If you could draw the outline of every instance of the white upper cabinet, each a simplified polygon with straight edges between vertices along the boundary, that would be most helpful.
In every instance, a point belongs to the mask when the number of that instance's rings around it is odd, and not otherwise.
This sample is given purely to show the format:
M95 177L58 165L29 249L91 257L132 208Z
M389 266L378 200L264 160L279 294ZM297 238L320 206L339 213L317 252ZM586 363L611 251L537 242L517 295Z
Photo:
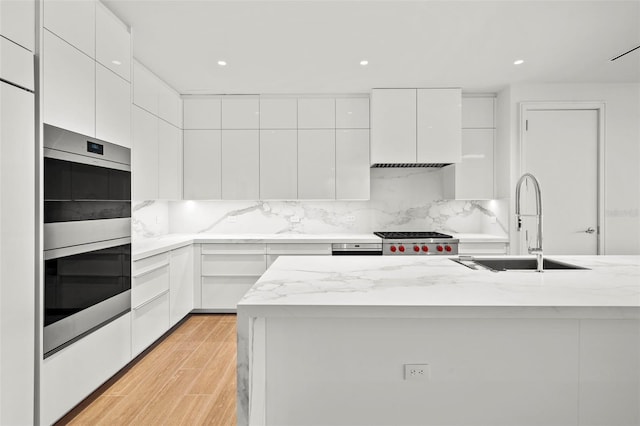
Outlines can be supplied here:
M183 97L183 121L184 129L222 129L221 104L221 98L199 97L188 97Z
M365 200L370 198L370 179L369 156L369 129L340 129L336 131L336 199Z
M129 30L125 24L121 22L118 18L101 3L97 1L95 14L96 40L95 54L97 62L108 68L126 80L131 82L131 39Z
M371 100L371 164L386 163L416 163L416 110L417 94L416 89L373 89Z
M95 16L96 2L91 0L80 1L76 0L44 0L44 27L91 57L95 59Z
M158 180L158 196L160 199L177 200L181 200L183 187L182 180L183 175L182 171L183 161L182 133L180 129L162 120L158 120L158 169L159 173Z
M462 129L462 161L457 164L451 165L443 169L444 197L448 199L462 199L481 200L494 198L494 129Z
M260 130L260 199L297 199L297 130Z
M0 3L0 35L33 52L35 44L35 16L36 0L2 0Z
M495 128L494 115L495 101L495 97L462 97L462 129L481 128Z
M461 158L460 125L461 119L461 89L373 89L372 94L371 164L384 163L452 163L459 162Z
M335 189L336 183L335 178L336 174L335 165L336 158L335 143L335 130L298 130L298 198L303 199L335 199L336 195Z
M208 200L221 199L221 130L184 130L184 136L183 183L184 187L183 198L187 200Z
M134 105L132 117L133 123L132 165L133 177L133 200L153 200L158 199L158 118L146 111Z
M456 163L461 161L461 89L417 89L417 163Z
M150 112L155 115L158 115L158 109L159 79L145 67L137 61L134 61L133 68L133 100L134 104Z
M259 109L259 98L250 96L225 96L222 100L222 129L259 129L260 124Z
M95 61L49 31L44 31L44 52L43 57L44 65L43 100L44 104L43 121L49 124L90 136L95 136Z
M336 128L341 129L369 129L369 97L364 98L336 98L335 102L336 114Z
M172 124L177 127L182 127L182 101L177 93L172 89L164 84L159 84L158 103L158 116L164 120Z
M297 129L297 98L264 98L260 97L260 129Z
M298 98L298 129L330 129L336 127L335 114L335 98Z
M242 200L244 199L255 200L259 199L259 130L222 130L222 198L229 200ZM224 116L224 101L223 103L223 118Z
M33 53L10 41L4 38L0 37L0 78L6 81L31 90L34 90L34 57Z
M131 96L130 83L112 71L104 67L99 62L96 66L96 123L95 136L100 139L127 147L131 147Z

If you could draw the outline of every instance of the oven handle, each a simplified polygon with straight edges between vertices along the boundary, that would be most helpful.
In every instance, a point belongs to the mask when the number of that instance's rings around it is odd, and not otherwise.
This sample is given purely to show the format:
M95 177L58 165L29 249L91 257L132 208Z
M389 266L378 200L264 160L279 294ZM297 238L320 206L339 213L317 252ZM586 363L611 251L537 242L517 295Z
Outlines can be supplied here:
M54 249L44 251L44 260L50 260L73 255L109 248L132 243L131 242L131 237L121 238L108 240L73 246Z

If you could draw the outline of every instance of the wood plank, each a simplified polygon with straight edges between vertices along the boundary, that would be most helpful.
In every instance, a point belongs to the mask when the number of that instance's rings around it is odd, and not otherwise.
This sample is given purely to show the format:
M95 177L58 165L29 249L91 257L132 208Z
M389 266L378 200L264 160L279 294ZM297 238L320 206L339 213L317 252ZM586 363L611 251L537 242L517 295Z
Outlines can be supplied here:
M56 424L60 425L103 424L133 425L148 424L185 424L189 425L206 424L235 425L236 418L236 316L232 314L199 314L190 316L154 347L139 357L72 410Z

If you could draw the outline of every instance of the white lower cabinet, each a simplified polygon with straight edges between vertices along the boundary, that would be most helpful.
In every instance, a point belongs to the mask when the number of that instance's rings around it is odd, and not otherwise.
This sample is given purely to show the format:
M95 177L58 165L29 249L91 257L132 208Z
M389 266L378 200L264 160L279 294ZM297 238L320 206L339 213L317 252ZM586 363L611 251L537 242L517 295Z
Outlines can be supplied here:
M201 244L201 309L206 310L212 310L235 311L237 303L251 286L255 283L266 270L265 244Z
M174 325L191 312L194 306L194 274L193 245L170 251L170 326Z
M131 358L131 314L127 313L69 346L43 360L40 371L40 424L52 424L66 413L127 364Z
M460 242L458 249L460 255L503 255L508 254L508 243L504 242Z
M290 256L307 256L330 255L332 254L332 249L331 244L327 243L269 243L266 248L267 258L267 268L271 266L279 256L285 255Z
M335 130L298 130L298 199L336 199L336 161Z

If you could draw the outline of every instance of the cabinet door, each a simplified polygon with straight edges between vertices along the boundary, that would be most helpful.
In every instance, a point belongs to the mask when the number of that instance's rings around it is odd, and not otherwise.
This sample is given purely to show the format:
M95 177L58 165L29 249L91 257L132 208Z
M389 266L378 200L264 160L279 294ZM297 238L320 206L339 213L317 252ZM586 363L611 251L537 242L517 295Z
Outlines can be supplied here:
M131 348L133 357L137 356L167 331L170 327L169 323L170 301L169 290L139 307L132 309L132 319L131 323L132 337L132 344Z
M289 200L297 198L297 130L260 130L260 199L282 199Z
M298 129L328 129L335 128L335 99L331 98L298 98Z
M417 163L456 163L461 161L461 89L418 89L417 94Z
M443 179L444 197L450 199L465 199L478 200L494 198L494 129L462 129L462 162L443 168Z
M122 22L100 2L96 2L96 42L96 60L104 66L108 68L129 82L131 81L131 39L129 30L126 25Z
M336 172L335 165L335 130L298 130L298 199L335 199Z
M45 31L44 38L44 72L43 95L44 108L43 121L49 124L90 136L95 136L95 61L90 58L52 33Z
M260 98L260 129L297 129L297 99L293 98L277 98Z
M181 107L181 101L178 93L168 86L161 82L158 86L159 90L158 97L158 116L177 127L180 127Z
M34 90L34 57L33 53L0 36L0 78L6 82L12 83L27 89Z
M365 200L370 198L370 178L369 155L369 131L365 129L352 129L348 130L336 130L336 199L356 199Z
M240 200L244 199L255 200L259 199L259 130L222 130L222 199L233 200Z
M133 136L132 159L133 200L153 200L158 198L158 119L153 115L137 106L133 106Z
M221 130L184 130L184 154L183 167L184 191L183 198L186 200L212 200L221 198Z
M215 98L185 97L183 100L183 117L184 129L221 129L221 98Z
M369 129L369 98L336 98L336 128L349 129Z
M44 27L56 35L83 52L92 58L95 58L95 15L96 1L60 0L44 0Z
M182 132L176 127L162 120L158 120L158 166L159 170L158 185L159 199L181 200L183 187L182 182L182 163L183 165L182 156L183 152L182 147Z
M257 97L241 96L225 96L222 100L222 129L259 129L259 101Z
M174 325L187 315L193 309L194 295L194 270L193 247L189 246L171 251L170 270L170 326Z
M35 14L36 0L17 0L9 1L5 0L0 2L0 34L6 38L33 52L35 44Z
M133 103L138 106L158 116L158 102L159 86L160 84L158 78L145 67L136 61L134 61L133 70Z
M371 103L371 164L384 163L416 163L416 89L373 89Z
M494 106L495 98L491 97L462 97L461 124L461 128L495 128L494 115Z
M99 64L96 64L96 137L113 143L128 147L131 147L131 88L130 83L115 73Z

